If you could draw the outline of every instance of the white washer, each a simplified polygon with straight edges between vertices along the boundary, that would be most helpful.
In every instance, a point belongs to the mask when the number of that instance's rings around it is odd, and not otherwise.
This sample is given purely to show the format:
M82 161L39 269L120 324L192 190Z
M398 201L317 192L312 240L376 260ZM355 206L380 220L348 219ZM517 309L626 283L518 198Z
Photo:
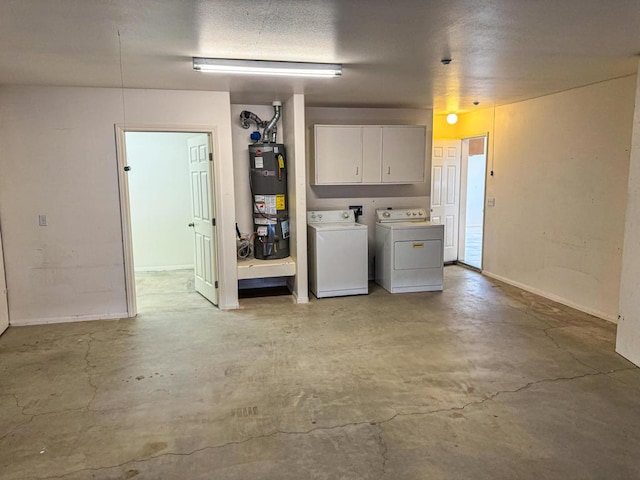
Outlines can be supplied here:
M424 208L411 208L409 209L376 210L376 237L375 278L376 282L391 293L398 293L432 291L443 291L443 259L444 225L430 223L427 219L427 214Z
M368 229L366 225L356 223L353 210L333 210L329 211L307 211L308 230L309 284L311 292L318 298L364 294L368 294Z

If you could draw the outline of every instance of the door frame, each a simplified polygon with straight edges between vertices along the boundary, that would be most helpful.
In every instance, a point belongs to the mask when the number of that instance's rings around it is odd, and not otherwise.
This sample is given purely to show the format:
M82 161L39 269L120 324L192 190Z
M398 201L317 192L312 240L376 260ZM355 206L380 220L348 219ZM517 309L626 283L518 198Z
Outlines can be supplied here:
M0 337L11 325L11 321L9 307L8 288L6 278L6 262L4 253L4 249L2 239L2 233L1 222L0 225L0 268L2 275L0 279L0 285L3 285L4 288L0 289L0 296L3 295L5 300L4 303L6 306L6 312L0 312L0 316L6 313L7 319L7 326L3 329L0 325Z
M481 260L480 264L479 271L483 271L484 260L484 256L486 221L486 208L488 180L489 152L489 138L490 132L486 132L478 135L471 135L461 138L461 150L460 187L460 195L459 199L460 203L458 222L458 262L472 268L476 268L460 260L461 256L459 252L464 251L464 247L466 238L466 207L468 164L468 141L465 145L465 140L470 140L476 138L485 138L485 146L484 150L485 160L484 185L483 208ZM461 228L464 222L465 229ZM465 219L463 222L463 213Z
M219 178L220 156L217 130L216 126L186 125L115 124L116 152L119 192L122 233L125 282L125 290L128 316L133 319L137 314L137 307L131 221L129 189L128 177L124 169L127 165L126 146L126 132L172 133L186 133L207 134L209 139L209 147L214 159L211 174L211 182L209 186L213 191L211 198L215 199L215 204L211 215L217 218L217 210L221 204L222 200L216 179ZM217 260L220 259L220 236L218 227L214 225L214 235L215 245L214 254ZM219 288L218 296L223 295L223 282L218 282ZM217 267L215 273L217 281L219 276L219 262L216 261Z

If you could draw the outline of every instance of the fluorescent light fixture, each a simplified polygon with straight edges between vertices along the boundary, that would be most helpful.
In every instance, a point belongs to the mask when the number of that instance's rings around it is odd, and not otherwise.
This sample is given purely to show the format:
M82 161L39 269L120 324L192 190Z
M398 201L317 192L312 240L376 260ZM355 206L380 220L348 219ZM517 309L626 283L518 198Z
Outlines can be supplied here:
M336 64L271 61L249 60L225 59L193 57L193 69L202 72L233 73L261 75L298 76L309 77L337 77L342 75L342 65Z

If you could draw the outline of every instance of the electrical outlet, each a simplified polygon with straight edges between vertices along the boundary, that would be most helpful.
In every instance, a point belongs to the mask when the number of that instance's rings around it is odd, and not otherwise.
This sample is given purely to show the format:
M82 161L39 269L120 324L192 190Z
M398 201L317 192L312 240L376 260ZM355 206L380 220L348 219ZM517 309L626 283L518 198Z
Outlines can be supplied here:
M350 209L355 211L355 215L358 216L362 216L363 214L363 206L361 205L350 205L349 208Z

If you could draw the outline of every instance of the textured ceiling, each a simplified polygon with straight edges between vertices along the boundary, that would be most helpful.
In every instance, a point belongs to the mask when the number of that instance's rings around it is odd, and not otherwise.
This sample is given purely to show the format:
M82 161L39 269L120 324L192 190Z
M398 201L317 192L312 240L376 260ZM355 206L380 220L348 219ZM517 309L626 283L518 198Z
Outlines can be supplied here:
M398 0L394 1L368 0L221 0L217 1L171 0L4 0L0 1L0 83L121 87L179 89L231 91L233 102L264 103L286 98L292 93L305 93L308 106L434 107L437 113L472 110L474 100L483 106L508 103L635 73L640 49L640 3L636 0ZM251 77L196 73L191 68L192 56L343 63L343 77L332 79L299 79L279 77ZM454 62L444 67L439 60L450 56ZM122 78L120 64L120 44L122 52Z

